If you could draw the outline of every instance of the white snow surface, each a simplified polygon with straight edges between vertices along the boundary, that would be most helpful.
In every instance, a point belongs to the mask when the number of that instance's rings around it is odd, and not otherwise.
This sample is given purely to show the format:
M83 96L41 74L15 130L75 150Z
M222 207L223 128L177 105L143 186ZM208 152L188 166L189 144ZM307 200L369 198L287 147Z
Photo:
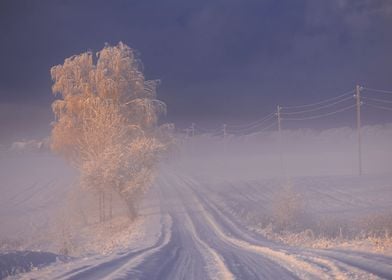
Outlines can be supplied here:
M319 132L309 131L298 131L286 132L285 142L290 143L284 150L284 171L279 166L275 134L240 137L231 136L224 144L221 138L201 135L180 145L176 155L161 163L157 179L139 207L139 218L114 239L118 240L104 252L92 252L79 256L59 260L45 267L8 277L12 279L392 279L392 256L386 251L372 252L354 247L314 248L292 244L265 236L265 219L274 211L277 198L289 186L294 194L299 196L304 214L297 222L305 228L319 225L319 221L324 221L327 228L337 229L329 221L351 225L365 217L390 217L392 208L391 150L389 144L392 139L391 127L386 126L365 128L364 176L356 176L355 147L352 143L356 132L347 128ZM18 155L7 155L1 158L0 180L0 236L2 240L24 240L17 249L38 249L50 251L55 248L37 241L37 234L31 234L49 223L52 214L66 195L68 187L75 183L78 174L50 154ZM342 228L343 235L349 235L348 229Z
M48 227L59 207L64 203L64 199L76 179L76 172L70 168L61 160L47 153L40 154L32 153L21 154L4 152L0 154L0 219L1 223L0 232L0 249L7 247L7 242L18 243L22 247L17 249L39 248L43 250L47 250L45 236L41 236L42 230Z

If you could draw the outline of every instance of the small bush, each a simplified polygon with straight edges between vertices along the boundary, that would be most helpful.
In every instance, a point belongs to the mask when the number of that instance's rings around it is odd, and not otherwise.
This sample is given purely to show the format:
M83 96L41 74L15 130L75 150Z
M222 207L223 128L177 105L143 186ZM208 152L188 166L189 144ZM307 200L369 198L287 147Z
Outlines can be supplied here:
M278 192L273 201L272 210L272 219L275 226L277 230L298 230L301 226L304 219L304 205L303 200L300 194L294 192L290 184L289 184L283 188L282 191Z

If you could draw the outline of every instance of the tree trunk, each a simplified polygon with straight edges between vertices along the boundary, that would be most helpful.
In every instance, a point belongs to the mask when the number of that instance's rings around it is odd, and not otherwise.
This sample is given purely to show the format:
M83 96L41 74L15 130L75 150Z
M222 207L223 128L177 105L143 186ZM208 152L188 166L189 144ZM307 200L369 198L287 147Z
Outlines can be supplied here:
M105 211L106 213L105 200L105 193L106 192L102 191L102 205L103 203L102 212L102 219L104 223L106 219L106 215Z
M105 221L105 195L103 191L100 191L98 195L99 197L99 222L101 223Z
M137 215L137 211L134 203L132 200L128 200L126 204L128 208L128 211L129 217L132 221L133 220L135 219Z
M113 209L112 202L113 198L112 195L113 197L112 193L112 189L109 194L110 194L109 199L109 219L112 220L113 214Z
M102 221L102 203L101 192L99 192L98 194L99 206L99 210L98 208L99 212L99 223L103 222Z

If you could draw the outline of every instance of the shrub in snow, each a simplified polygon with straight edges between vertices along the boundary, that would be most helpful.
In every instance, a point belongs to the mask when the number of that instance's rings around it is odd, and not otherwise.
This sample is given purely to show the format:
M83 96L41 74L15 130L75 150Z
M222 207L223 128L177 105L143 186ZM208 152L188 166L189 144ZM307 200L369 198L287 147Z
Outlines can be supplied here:
M283 187L281 191L277 192L274 198L272 208L272 217L274 224L277 228L277 230L292 230L298 228L300 225L304 216L304 208L303 201L299 193L295 193L291 185L287 183L287 185Z
M358 223L358 227L362 230L363 236L364 234L367 238L368 236L375 237L380 237L391 238L392 226L392 213L390 212L388 213L383 213L377 214L367 215L361 219Z

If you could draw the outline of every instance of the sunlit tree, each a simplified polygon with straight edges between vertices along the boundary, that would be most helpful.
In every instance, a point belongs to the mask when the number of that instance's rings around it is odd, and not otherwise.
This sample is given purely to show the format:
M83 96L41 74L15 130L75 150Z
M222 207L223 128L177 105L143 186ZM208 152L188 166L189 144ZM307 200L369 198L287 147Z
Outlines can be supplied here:
M105 196L113 191L117 192L127 203L131 215L135 216L135 204L152 180L158 155L165 149L167 143L160 140L159 134L163 131L157 125L159 113L166 112L165 104L156 98L156 88L159 81L145 79L141 70L141 63L131 48L120 42L117 46L106 46L96 54L96 58L89 52L67 58L62 65L53 66L50 73L54 82L52 89L53 93L61 97L51 105L55 116L51 137L51 146L53 150L64 157L80 170L82 187L97 193L99 198L100 220L105 220Z

